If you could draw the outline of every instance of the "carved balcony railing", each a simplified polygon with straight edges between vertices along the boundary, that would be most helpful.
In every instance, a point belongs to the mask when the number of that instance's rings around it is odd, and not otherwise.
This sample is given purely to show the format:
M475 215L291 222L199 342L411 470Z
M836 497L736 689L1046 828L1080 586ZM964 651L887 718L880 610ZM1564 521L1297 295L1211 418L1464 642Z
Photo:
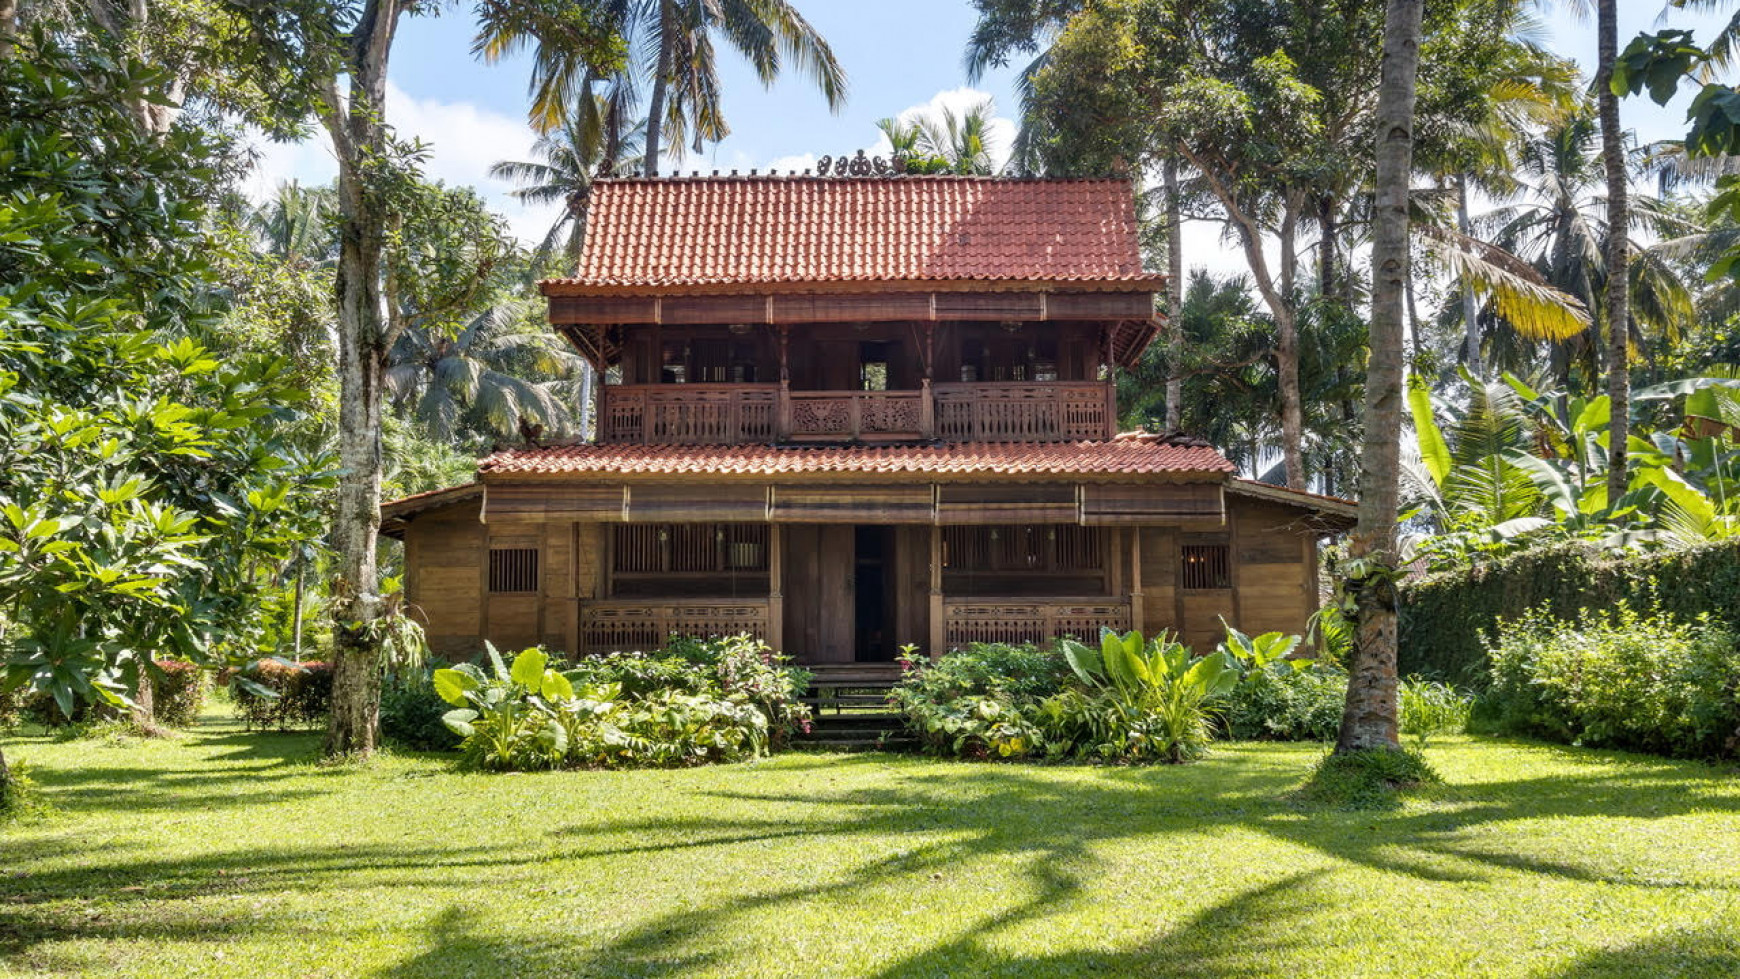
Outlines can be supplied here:
M1030 599L1026 598L990 599L944 598L945 645L952 650L973 643L1044 643L1056 638L1070 636L1092 642L1103 626L1122 632L1130 628L1131 614L1129 602L1113 599Z
M652 650L663 646L672 635L702 638L736 635L745 632L758 639L767 639L770 619L768 598L755 599L710 600L704 599L641 600L623 599L581 601L579 639L581 651L588 654L638 650Z
M790 422L787 437L800 440L915 439L926 437L924 430L924 396L922 391L877 391L813 392L790 392Z
M1039 382L1024 384L981 382L939 384L927 390L865 391L788 391L775 384L610 385L604 388L599 438L608 443L675 444L768 443L782 441L886 441L940 439L946 441L1078 441L1111 438L1115 414L1111 385L1101 382Z
M728 444L742 442L767 442L775 439L780 386L769 384L689 384L677 385L605 386L600 441L657 444Z
M935 385L937 437L949 441L1076 441L1106 439L1113 435L1114 410L1110 385L1100 382L1040 382L1027 384L967 383Z

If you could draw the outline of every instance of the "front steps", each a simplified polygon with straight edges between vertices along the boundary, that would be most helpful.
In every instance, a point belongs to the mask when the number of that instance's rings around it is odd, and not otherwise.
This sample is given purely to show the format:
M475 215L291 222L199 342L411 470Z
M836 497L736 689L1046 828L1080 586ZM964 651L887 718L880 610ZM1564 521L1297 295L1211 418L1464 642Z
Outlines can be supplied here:
M900 678L901 672L897 663L846 663L842 664L807 664L802 667L815 673L804 700L811 708L814 716L811 733L795 738L796 745L834 751L876 750L917 751L918 741L906 730L902 717L888 704L888 694Z

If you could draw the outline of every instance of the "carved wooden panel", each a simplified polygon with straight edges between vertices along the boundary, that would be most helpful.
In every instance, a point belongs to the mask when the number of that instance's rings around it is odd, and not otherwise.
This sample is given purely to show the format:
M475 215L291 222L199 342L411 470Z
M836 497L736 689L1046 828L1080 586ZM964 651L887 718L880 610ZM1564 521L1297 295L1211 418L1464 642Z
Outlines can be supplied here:
M591 654L630 650L650 650L663 646L673 635L702 638L729 636L744 633L762 639L767 636L768 606L767 601L735 600L730 602L676 601L589 601L581 603L579 634L582 652Z
M1070 636L1089 641L1097 637L1102 627L1123 631L1129 629L1130 611L1128 602L1036 601L972 601L952 600L945 602L945 637L947 648L956 649L971 643L1044 643L1056 638Z

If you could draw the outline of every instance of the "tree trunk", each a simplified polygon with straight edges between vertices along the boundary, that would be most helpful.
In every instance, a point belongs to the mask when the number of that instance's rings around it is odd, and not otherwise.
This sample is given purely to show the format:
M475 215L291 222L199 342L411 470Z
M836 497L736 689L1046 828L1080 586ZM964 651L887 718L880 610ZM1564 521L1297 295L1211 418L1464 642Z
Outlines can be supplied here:
M1477 319L1478 305L1471 278L1464 277L1462 284L1462 297L1464 334L1463 345L1465 362L1471 374L1478 378L1482 376L1480 341ZM1473 236L1468 204L1468 179L1465 174L1458 177L1458 202L1457 211L1458 231L1465 236Z
M1615 505L1628 487L1628 449L1630 397L1629 368L1628 190L1625 157L1624 135L1620 127L1619 102L1610 85L1617 53L1616 0L1600 0L1598 7L1598 64L1595 85L1597 91L1607 191L1608 235L1605 242L1608 388L1611 406L1608 483L1608 505Z
M1178 432L1181 426L1183 330L1182 315L1183 269L1181 236L1182 226L1182 212L1176 158L1168 157L1163 166L1163 177L1166 200L1166 221L1168 246L1167 317L1167 352L1168 374L1165 387L1165 429Z
M1335 202L1326 194L1319 202L1318 220L1320 236L1318 244L1319 254L1319 289L1322 299L1337 297L1336 236L1339 232Z
M378 614L376 553L382 464L381 417L384 318L381 291L384 224L368 195L357 186L361 178L352 167L341 166L339 183L344 234L337 273L341 389L338 434L341 468L334 533L339 564L332 588L334 627L333 683L330 721L325 748L327 755L369 755L375 749L380 683L380 649L371 627Z
M306 552L299 548L296 558L297 567L294 591L293 626L293 657L295 662L300 664L302 659L306 566Z
M376 560L382 466L381 417L385 356L393 341L385 294L388 206L369 166L383 156L387 132L384 115L388 59L402 5L396 0L371 2L354 30L349 60L350 98L341 109L336 80L331 79L322 113L337 156L340 249L335 277L340 389L337 441L340 467L333 538L338 558L332 589L333 638L331 711L324 749L327 756L368 757L376 748L381 678L381 650L375 624L380 614Z
M678 27L676 14L668 0L659 4L660 30L660 45L648 107L644 145L644 175L650 177L658 176L663 119L667 94L668 79L671 72L675 43L675 33Z
M14 48L13 38L17 35L19 21L17 0L0 0L0 59L8 59L13 56ZM0 792L4 789L5 772L3 759L0 759Z
M149 737L159 737L166 734L165 730L155 722L154 693L148 666L142 662L139 667L139 676L134 690L133 707L130 714L133 725L139 735Z
M1288 487L1297 490L1308 489L1302 451L1303 432L1302 399L1299 374L1300 361L1295 292L1297 264L1296 241L1298 208L1289 203L1282 219L1280 231L1281 293L1285 298L1284 309L1275 311L1278 333L1277 363L1281 418L1283 463Z
M1376 203L1372 257L1373 291L1358 521L1349 548L1356 575L1349 581L1356 601L1355 644L1349 667L1348 694L1336 749L1340 753L1370 749L1399 749L1397 709L1396 535L1402 417L1405 289L1410 267L1408 202L1412 164L1414 111L1423 0L1389 0L1386 13L1381 80L1376 118Z

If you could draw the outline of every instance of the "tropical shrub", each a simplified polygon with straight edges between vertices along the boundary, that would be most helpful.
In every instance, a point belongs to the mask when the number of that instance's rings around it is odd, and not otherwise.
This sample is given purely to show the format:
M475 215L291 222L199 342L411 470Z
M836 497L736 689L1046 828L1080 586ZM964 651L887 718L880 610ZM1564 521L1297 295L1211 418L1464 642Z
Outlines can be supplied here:
M229 682L231 697L249 730L287 730L295 726L312 727L323 722L330 709L332 674L330 665L322 662L293 663L284 659L270 658L256 661L231 676Z
M928 751L969 758L1076 758L1130 762L1184 762L1201 756L1226 722L1221 715L1246 682L1290 689L1310 661L1293 658L1301 639L1273 632L1252 638L1229 628L1227 641L1207 656L1196 656L1167 633L1147 641L1138 633L1103 632L1098 647L1066 639L1053 647L974 645L927 663L908 654L905 675L891 697ZM1251 698L1239 723L1261 727L1262 697ZM1289 731L1298 724L1287 720L1280 726ZM1340 701L1332 709L1338 721Z
M1492 684L1476 704L1475 721L1483 728L1596 747L1625 748L1682 757L1740 757L1740 651L1735 632L1703 615L1688 623L1659 614L1645 615L1623 606L1610 615L1569 624L1537 611L1504 626L1491 648Z
M1062 642L1066 658L1085 686L1099 691L1102 708L1093 751L1102 757L1141 761L1158 760L1179 763L1202 757L1213 738L1215 709L1210 702L1230 692L1240 680L1238 664L1223 648L1205 656L1193 657L1190 649L1165 632L1147 642L1136 630L1122 635L1104 629L1099 649L1070 639Z
M18 691L10 691L0 690L0 734L5 734L13 732L21 726L24 716L23 695Z
M1314 663L1309 668L1283 673L1265 670L1251 673L1230 693L1221 709L1222 723L1228 735L1239 740L1328 741L1336 738L1345 706L1347 675L1342 669Z
M1404 583L1399 611L1399 666L1404 675L1414 673L1474 688L1484 687L1492 676L1488 652L1503 622L1515 620L1538 608L1557 619L1570 620L1623 605L1647 614L1655 609L1686 622L1706 612L1719 624L1740 632L1740 541L1730 540L1655 554L1612 556L1589 544L1565 544L1532 549L1461 570L1429 575Z
M151 675L154 717L157 722L172 727L187 727L196 722L203 708L206 686L205 672L193 663L171 660L157 660L155 664L159 671Z
M447 711L442 720L458 737L464 765L489 770L531 770L564 767L667 767L739 760L762 755L783 745L792 732L808 727L808 709L798 700L808 675L781 665L783 658L749 636L682 645L656 654L620 653L588 659L566 673L556 669L542 649L522 650L509 665L486 643L487 669L468 663L432 672L435 693L458 710Z
M1427 680L1411 675L1401 682L1398 689L1398 717L1400 733L1414 737L1422 747L1433 733L1460 733L1466 728L1472 705L1472 697L1441 681Z
M380 726L383 737L401 746L415 750L444 751L457 749L462 739L443 722L443 716L451 708L432 688L432 669L424 669L401 675L390 675L383 684L380 708Z

